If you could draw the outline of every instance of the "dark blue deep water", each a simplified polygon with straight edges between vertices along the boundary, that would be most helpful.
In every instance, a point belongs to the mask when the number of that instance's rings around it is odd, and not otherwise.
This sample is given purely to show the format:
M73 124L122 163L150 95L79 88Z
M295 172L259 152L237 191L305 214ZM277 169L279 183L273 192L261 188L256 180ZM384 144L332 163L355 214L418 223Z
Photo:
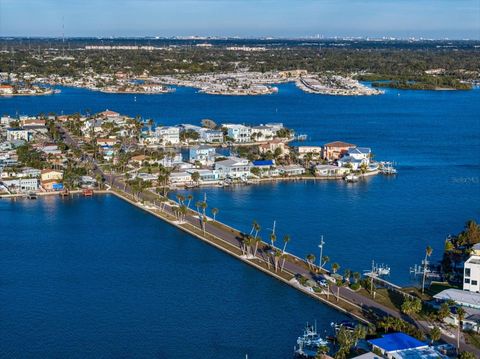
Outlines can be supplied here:
M23 335L27 327L40 351L48 341L47 354L73 355L86 347L94 355L131 355L141 348L140 354L172 357L178 345L182 350L178 356L204 357L191 349L196 345L218 357L230 352L239 357L255 345L258 357L273 357L269 351L272 347L283 357L289 353L303 321L315 317L327 326L332 312L233 260L115 200L95 198L93 202L78 200L63 204L55 200L34 203L2 203L0 262L1 335L8 334L9 349L16 348L12 334ZM279 94L262 97L226 97L197 94L193 89L179 88L176 93L165 95L136 95L114 95L67 88L60 94L47 97L0 98L0 113L19 114L94 112L109 109L134 116L138 114L162 124L199 123L202 118L210 118L218 122L259 123L277 121L308 135L310 145L339 140L371 147L377 159L396 161L399 172L395 179L379 176L354 185L341 182L288 183L221 189L203 189L194 192L199 197L207 193L209 208L219 207L219 220L248 231L252 220L257 219L264 229L262 235L267 238L266 230L276 219L279 238L288 233L293 238L287 249L302 257L311 252L317 254L320 235L325 235L325 254L345 268L361 271L369 267L372 259L392 266L391 279L400 284L412 283L407 269L423 258L425 246L432 245L435 259L440 258L446 234L459 232L467 219L480 220L480 91L389 91L381 97L335 97L306 94L289 84L280 86ZM30 295L33 286L40 298ZM175 254L181 246L181 255Z
M245 358L246 353L251 358L290 358L296 340L305 322L316 319L322 328L328 328L331 321L345 319L342 315L291 288L253 269L200 241L173 228L154 217L112 196L99 196L89 199L79 198L64 200L56 197L29 201L0 201L1 236L0 241L0 357L12 358Z

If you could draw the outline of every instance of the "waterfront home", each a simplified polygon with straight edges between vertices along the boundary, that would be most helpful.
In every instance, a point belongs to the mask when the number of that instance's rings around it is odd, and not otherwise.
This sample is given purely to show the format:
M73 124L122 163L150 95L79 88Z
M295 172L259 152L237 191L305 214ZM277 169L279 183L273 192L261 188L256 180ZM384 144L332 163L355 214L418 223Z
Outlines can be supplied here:
M335 141L325 144L323 147L323 152L322 154L324 159L331 161L337 160L345 154L347 153L350 148L356 147L356 145L340 141Z
M287 166L282 166L278 168L279 172L281 175L292 176L296 176L305 174L306 171L305 168L299 165L285 165Z
M322 153L322 149L323 150L321 146L298 146L297 148L297 152L300 158L304 158L305 156L306 155L310 153L314 156L316 157L320 157Z
M314 167L314 171L317 176L322 177L328 177L337 178L342 177L350 171L348 169L337 166L331 165L325 164L327 165L317 165Z
M290 154L290 150L287 144L283 141L279 139L274 139L270 141L259 145L259 152L263 154L270 152L273 154L277 149L280 149L281 153L284 155Z
M462 325L463 330L472 330L476 332L480 332L480 293L476 293L471 291L466 291L452 288L441 291L433 297L437 304L453 301L457 305L461 306L465 311L465 318L462 322L463 326ZM451 312L449 316L443 320L449 325L458 326L458 317L456 314L456 308L451 305Z
M11 122L13 122L17 120L9 116L1 116L0 119L0 125L5 126L9 126Z
M192 182L192 178L190 173L186 172L172 172L169 177L169 180L171 184L188 184Z
M216 153L215 148L205 145L198 146L192 146L189 150L189 162L194 163L198 161L201 165L205 166L209 166L213 164L215 160Z
M180 130L178 127L170 126L164 126L160 127L155 128L155 135L159 140L159 141L165 145L176 145L180 143Z
M216 162L214 166L215 170L218 171L219 175L221 179L230 178L246 178L250 176L250 171L252 167L251 163L247 159L232 157L228 158L228 159Z
M11 192L24 192L37 191L39 188L39 180L36 178L15 178L13 179L4 179L1 181L4 187L5 187Z
M471 254L473 255L480 256L480 243L478 243L474 245L473 246L471 249Z
M26 167L22 169L21 173L18 174L18 177L25 178L36 178L40 177L41 173L41 170L33 168L27 167Z
M275 133L277 132L272 129L272 128L268 126L261 125L259 126L253 126L251 129L251 136L254 141L264 141L273 138Z
M480 256L476 255L471 255L468 259L464 264L464 273L463 290L466 291L476 292L479 293L480 291Z
M14 129L10 128L8 129L7 130L7 141L22 140L26 141L26 142L30 141L31 137L31 132L25 129Z
M0 95L12 95L14 92L14 87L11 85L3 84L5 85L0 85Z
M224 138L223 133L222 131L216 130L206 130L204 129L201 133L200 135L202 140L207 143L223 143Z
M80 180L81 187L86 188L92 188L96 186L97 184L97 180L90 176L82 176L81 175Z
M41 182L41 187L46 191L58 190L63 189L63 184L62 186L61 182L63 179L63 172L61 171L51 169L41 170L41 174L40 178L41 178L40 184Z
M252 129L249 127L243 125L237 124L223 124L223 127L227 129L227 136L237 143L245 143L252 142L251 137L252 133Z
M200 182L206 183L211 182L215 182L219 180L220 176L218 172L214 170L204 169L195 169L191 168L193 169L187 169L186 172L190 174L198 173Z
M360 160L368 165L370 162L371 153L371 149L367 147L353 147L348 149L348 152L344 155L351 157L355 159Z
M418 340L404 333L396 333L386 334L379 338L368 340L368 342L372 347L374 351L378 351L387 358L395 358L417 357L415 353L429 348L428 344Z
M257 167L260 171L259 175L261 176L259 177L266 177L264 176L270 177L279 176L279 171L275 166L275 161L273 160L257 160L252 162L253 166L252 170Z

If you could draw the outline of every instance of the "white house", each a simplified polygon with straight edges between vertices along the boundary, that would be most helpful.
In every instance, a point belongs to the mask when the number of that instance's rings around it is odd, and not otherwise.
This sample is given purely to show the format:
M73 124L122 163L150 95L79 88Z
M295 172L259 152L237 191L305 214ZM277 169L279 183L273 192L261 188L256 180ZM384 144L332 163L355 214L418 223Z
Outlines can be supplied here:
M192 178L190 173L184 172L172 172L169 177L170 183L175 184L183 184L192 182Z
M192 174L196 172L199 174L200 181L203 182L207 182L218 181L219 179L219 174L218 172L214 170L202 169L189 169L185 172Z
M285 165L287 166L282 166L278 168L280 173L288 176L302 175L305 174L306 171L304 167L297 165Z
M7 129L7 141L22 140L29 142L31 135L29 131L24 129Z
M271 127L267 126L261 126L255 126L251 128L251 133L253 137L254 135L254 140L260 141L264 141L273 138L276 132Z
M20 192L37 191L39 188L39 180L36 178L20 178L16 179L4 180L2 182L4 186L11 190L13 190L16 192Z
M178 127L170 126L165 126L161 127L157 127L155 130L155 136L161 140L163 144L170 145L175 145L180 143L180 130Z
M369 166L370 162L371 149L364 147L351 147L346 154L339 158L337 162L339 167L349 167L354 170L358 170L362 165Z
M213 164L215 160L215 155L216 153L215 148L205 145L202 145L198 146L194 146L190 148L189 153L189 161L193 163L197 161L199 162L203 165L208 166Z
M215 163L215 170L218 172L221 179L226 178L247 178L250 174L250 170L252 167L251 163L246 159L231 157L231 158L221 161Z
M237 124L224 124L223 127L227 128L227 133L228 137L232 138L235 142L240 143L245 143L252 142L251 138L252 130L251 128L243 125Z
M201 138L204 142L211 143L223 143L223 133L222 131L214 130L204 130L206 131L201 131Z
M476 255L471 255L464 265L464 273L463 290L468 291L480 293L480 256Z

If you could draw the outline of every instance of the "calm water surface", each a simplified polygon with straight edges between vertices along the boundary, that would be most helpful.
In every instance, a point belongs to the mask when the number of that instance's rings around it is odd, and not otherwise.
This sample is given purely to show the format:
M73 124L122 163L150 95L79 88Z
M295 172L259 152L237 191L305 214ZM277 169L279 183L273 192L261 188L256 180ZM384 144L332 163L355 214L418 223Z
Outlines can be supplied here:
M304 323L316 319L321 327L328 328L331 321L343 319L340 314L217 250L114 197L98 196L90 199L79 198L73 199L48 198L35 201L0 201L1 234L0 239L0 357L17 358L35 357L42 358L244 358L247 352L251 358L289 358Z

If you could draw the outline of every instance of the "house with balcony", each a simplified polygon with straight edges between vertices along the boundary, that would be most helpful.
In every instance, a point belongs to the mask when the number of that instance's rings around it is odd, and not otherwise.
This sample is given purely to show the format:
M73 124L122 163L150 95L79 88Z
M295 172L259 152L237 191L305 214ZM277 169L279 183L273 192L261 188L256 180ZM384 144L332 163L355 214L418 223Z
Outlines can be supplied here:
M248 178L250 175L250 171L253 165L246 159L234 157L227 158L229 159L216 162L214 166L215 169L219 174L220 179L231 178Z
M323 152L322 154L324 159L328 161L333 161L337 160L346 154L350 148L356 147L357 146L353 144L340 141L336 141L325 144L323 147Z
M227 136L233 139L234 142L239 143L247 143L252 142L251 136L252 134L252 130L250 127L239 124L224 124L223 127L227 129Z
M194 163L198 161L201 165L205 166L209 166L213 164L215 160L216 153L215 148L210 146L204 145L198 146L192 146L189 150L189 162Z
M180 143L180 130L178 127L170 126L160 126L162 127L157 127L155 130L155 135L163 145L176 145Z

